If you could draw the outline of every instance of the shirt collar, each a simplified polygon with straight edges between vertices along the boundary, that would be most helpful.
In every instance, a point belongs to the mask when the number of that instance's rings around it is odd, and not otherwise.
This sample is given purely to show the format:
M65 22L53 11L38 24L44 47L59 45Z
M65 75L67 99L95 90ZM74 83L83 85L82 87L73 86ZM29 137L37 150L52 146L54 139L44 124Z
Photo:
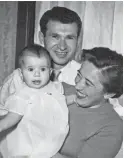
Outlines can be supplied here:
M71 62L70 60L67 64L67 65L60 69L61 72L65 71L69 66L70 68Z

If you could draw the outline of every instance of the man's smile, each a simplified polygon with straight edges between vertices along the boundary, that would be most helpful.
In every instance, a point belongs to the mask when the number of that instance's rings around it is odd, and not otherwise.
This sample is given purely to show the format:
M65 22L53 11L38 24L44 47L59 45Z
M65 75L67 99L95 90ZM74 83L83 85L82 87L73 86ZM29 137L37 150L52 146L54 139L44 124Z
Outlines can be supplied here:
M67 51L65 52L55 51L56 55L60 57L65 57L67 55Z

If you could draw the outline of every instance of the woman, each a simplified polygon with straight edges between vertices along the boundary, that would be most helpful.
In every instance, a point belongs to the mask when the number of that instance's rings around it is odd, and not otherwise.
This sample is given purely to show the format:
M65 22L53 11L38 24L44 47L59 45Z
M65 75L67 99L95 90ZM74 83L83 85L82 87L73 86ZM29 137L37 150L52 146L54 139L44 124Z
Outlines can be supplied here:
M82 66L78 71L77 76L75 80L76 84L76 90L68 85L64 83L65 91L66 96L75 92L77 96L76 104L69 106L70 118L70 130L68 135L61 149L60 153L56 154L53 158L114 158L118 152L121 146L123 137L123 126L122 119L118 115L113 109L113 106L109 103L108 98L117 98L121 96L123 92L123 57L115 52L107 48L100 47L98 48L94 48L85 52L82 58Z

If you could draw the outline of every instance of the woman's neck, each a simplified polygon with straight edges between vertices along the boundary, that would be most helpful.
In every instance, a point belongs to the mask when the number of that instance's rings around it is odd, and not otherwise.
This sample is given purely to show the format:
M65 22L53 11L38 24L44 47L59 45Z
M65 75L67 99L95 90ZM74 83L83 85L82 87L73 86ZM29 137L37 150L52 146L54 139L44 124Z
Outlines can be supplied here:
M90 107L91 108L98 108L108 102L108 100L107 99L103 99L103 100L95 105Z

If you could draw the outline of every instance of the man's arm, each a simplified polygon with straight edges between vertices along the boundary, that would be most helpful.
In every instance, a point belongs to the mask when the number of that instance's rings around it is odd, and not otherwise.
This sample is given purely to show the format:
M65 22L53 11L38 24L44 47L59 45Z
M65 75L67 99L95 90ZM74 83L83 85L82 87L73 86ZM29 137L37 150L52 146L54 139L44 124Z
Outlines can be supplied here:
M70 95L67 95L65 96L66 100L66 102L68 106L76 102L76 95L74 94Z
M22 116L18 114L11 112L9 112L4 118L0 120L0 132L1 132L10 128L11 127L13 127L15 125L21 120Z

